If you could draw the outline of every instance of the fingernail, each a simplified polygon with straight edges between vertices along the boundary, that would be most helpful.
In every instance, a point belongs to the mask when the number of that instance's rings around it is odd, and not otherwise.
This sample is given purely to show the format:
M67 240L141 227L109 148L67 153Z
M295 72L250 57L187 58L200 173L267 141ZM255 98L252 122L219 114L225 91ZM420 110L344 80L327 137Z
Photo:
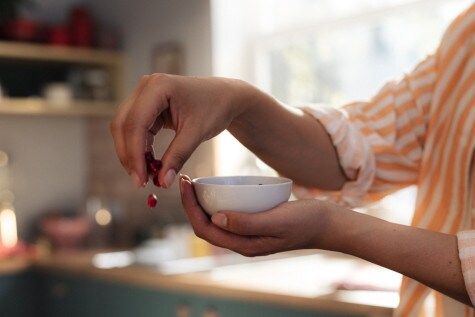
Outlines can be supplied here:
M180 179L182 179L186 181L189 180L189 177L185 174L180 173L178 174Z
M172 169L170 169L166 174L164 178L164 187L167 188L171 187L174 181L176 176L176 172Z
M227 227L227 224L228 220L226 215L221 213L217 213L213 215L211 219L213 223L220 227Z
M131 175L132 180L134 184L137 188L143 187L143 183L140 180L139 176L134 172L132 172Z
M182 176L181 174L180 176L180 183L179 181L180 188L180 192L183 193L184 182L185 180Z

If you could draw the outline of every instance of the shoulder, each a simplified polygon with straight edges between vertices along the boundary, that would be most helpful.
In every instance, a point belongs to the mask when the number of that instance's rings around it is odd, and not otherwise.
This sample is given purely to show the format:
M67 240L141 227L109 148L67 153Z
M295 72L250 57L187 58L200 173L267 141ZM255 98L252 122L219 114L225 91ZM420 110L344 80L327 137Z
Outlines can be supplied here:
M457 54L461 55L460 48L464 49L471 48L475 42L475 4L473 4L460 14L457 17L450 25L446 31L442 39L441 44L438 50L438 56L439 60L453 59Z

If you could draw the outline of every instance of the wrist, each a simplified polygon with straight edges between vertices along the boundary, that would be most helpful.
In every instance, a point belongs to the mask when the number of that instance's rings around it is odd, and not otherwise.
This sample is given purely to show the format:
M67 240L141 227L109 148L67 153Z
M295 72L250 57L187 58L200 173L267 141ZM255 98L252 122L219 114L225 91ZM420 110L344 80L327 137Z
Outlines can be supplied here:
M235 80L234 89L233 88L234 96L230 99L233 100L231 107L234 116L230 128L237 127L255 128L256 122L261 122L261 120L268 117L269 113L273 113L271 108L279 104L274 98L260 90L251 84L240 80Z
M338 237L335 241L335 251L351 255L371 261L373 261L374 256L385 248L385 242L388 238L388 233L393 232L395 225L381 219L348 209L342 208L339 213L335 213L337 219L334 223L338 223Z
M365 237L365 232L368 224L365 220L367 216L346 208L342 206L330 203L324 203L323 207L319 207L324 211L324 214L319 236L317 239L318 247L327 250L339 252L354 255L355 252L361 244L361 237Z
M229 91L230 95L226 98L229 102L228 107L234 121L238 118L245 116L249 109L253 107L252 103L255 103L256 88L250 84L242 80L236 79L229 79L225 81L228 87L224 87L223 91Z
M315 199L307 200L310 205L311 212L305 220L308 225L310 225L310 229L312 233L307 248L314 249L320 249L341 252L341 240L345 238L342 237L342 226L344 226L345 218L340 216L342 207L332 203Z

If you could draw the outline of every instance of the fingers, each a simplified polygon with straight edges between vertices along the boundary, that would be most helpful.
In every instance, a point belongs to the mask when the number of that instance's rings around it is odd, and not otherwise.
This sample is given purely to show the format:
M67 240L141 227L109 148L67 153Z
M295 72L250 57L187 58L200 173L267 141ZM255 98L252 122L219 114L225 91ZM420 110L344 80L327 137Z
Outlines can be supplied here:
M199 205L199 204L194 193L194 190L192 186L190 178L183 174L180 178L180 189L181 193L182 203L191 221L192 226L196 223L197 227L206 226L210 224L209 218Z
M174 138L166 150L162 158L163 167L159 175L161 181L163 181L164 187L167 188L171 186L176 176L176 172L180 171L184 164L199 145L201 142L197 132L189 130L186 127L177 131Z
M226 248L247 256L254 256L268 254L276 250L278 242L274 238L250 236L243 236L224 230L213 224L198 203L190 180L187 176L180 177L180 188L182 196L182 202L190 222L196 235L201 238L217 246Z
M162 158L163 166L158 176L160 182L164 188L169 188L173 183L177 173L199 144L201 140L197 131L188 130L185 121L190 118L174 118L168 113L169 101L173 95L171 77L163 74L156 74L142 78L131 97L121 106L111 125L111 129L117 153L122 164L131 176L137 187L143 186L147 180L147 175L144 157L145 151L153 151L153 142L154 136L165 124L165 119L176 131L175 137Z
M255 236L259 235L262 236L271 236L278 237L287 225L287 216L285 212L281 212L277 209L273 209L268 211L256 213L250 213L226 211L217 213L212 216L212 222L218 226L226 230L240 235Z
M157 131L157 123L161 124L161 120L157 120L163 110L169 107L167 93L167 80L166 76L152 75L144 85L139 95L135 100L132 107L130 108L123 124L125 149L126 149L126 157L130 171L135 174L139 185L144 184L147 180L147 175L144 156L147 146L147 138L150 142L150 131Z
M117 153L123 165L131 176L136 186L140 187L146 183L148 178L144 155L148 151L152 151L154 138L161 128L173 128L176 133L174 138L166 150L162 158L162 167L158 175L159 182L165 188L169 188L174 181L178 172L201 142L214 136L226 128L230 121L231 112L227 113L228 108L223 108L215 113L209 113L210 105L223 103L223 107L228 105L226 98L220 96L222 91L215 81L161 74L154 74L142 79L132 96L122 105L113 121L111 128Z
M137 98L140 94L148 80L150 76L143 76L137 85L135 89L133 94L127 98L119 108L116 113L111 123L110 128L114 143L117 154L121 163L128 173L130 173L130 170L127 157L127 151L125 141L125 136L123 126L128 113Z

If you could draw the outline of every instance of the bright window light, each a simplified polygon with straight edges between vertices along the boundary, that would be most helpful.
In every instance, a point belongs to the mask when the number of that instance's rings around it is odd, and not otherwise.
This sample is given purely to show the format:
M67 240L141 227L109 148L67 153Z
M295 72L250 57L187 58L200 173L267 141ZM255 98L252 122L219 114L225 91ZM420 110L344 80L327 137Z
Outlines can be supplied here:
M343 0L339 1L329 0L212 0L213 36L213 69L215 75L242 79L255 84L281 101L292 106L313 103L326 103L337 107L349 102L368 99L375 94L387 80L396 79L412 69L418 62L436 49L445 30L451 21L471 3L466 0ZM216 141L216 172L221 175L240 174L270 174L269 169L264 166L250 153L227 133L223 133Z

